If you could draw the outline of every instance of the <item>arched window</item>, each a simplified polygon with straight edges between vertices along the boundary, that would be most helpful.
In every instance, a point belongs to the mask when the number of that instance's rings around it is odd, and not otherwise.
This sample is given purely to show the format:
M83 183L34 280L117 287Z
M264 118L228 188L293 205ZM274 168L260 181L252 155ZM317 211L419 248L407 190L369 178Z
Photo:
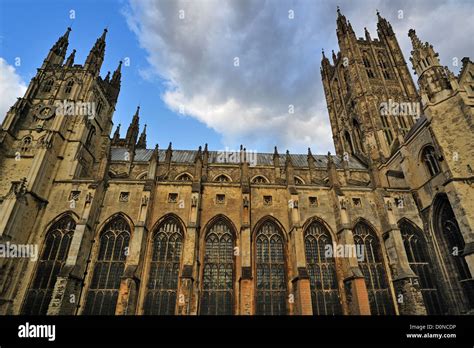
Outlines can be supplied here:
M180 223L175 217L168 217L161 223L153 234L152 247L152 254L150 262L144 307L144 313L154 315L174 315L175 311L177 295L178 281L184 234Z
M217 182L228 182L230 181L229 177L223 174L222 174L218 176L217 176L214 181Z
M234 240L231 228L223 219L216 221L206 234L205 240L202 283L202 288L200 308L200 314L207 315L230 315L234 313Z
M176 179L178 181L192 181L192 177L187 173L182 173L184 174L180 174Z
M440 303L439 295L435 280L431 272L432 268L427 251L425 240L418 229L408 222L404 220L399 223L399 226L407 255L409 264L411 268L418 277L419 285L428 314L442 314L442 309Z
M375 76L371 67L371 65L369 57L367 52L365 50L363 53L362 59L363 57L363 62L364 66L366 69L367 74L369 78L375 78Z
M53 290L59 273L66 260L76 223L70 215L66 215L52 225L46 234L42 252L37 264L35 274L28 290L22 310L22 314L27 315L45 315L52 297Z
M51 92L53 84L54 84L54 80L52 79L50 79L46 81L43 87L42 91L46 93L47 93Z
M267 183L268 183L268 181L265 177L261 176L256 176L256 177L252 179L252 183L258 184Z
M382 52L379 52L378 56L383 75L385 79L391 79L390 69L385 56Z
M339 297L338 282L337 282L335 261L334 256L326 257L325 249L328 244L333 248L331 237L328 230L319 222L313 221L306 230L304 235L305 245L305 252L311 288L312 307L314 315L335 315L342 314L342 309Z
M345 131L344 135L346 143L346 150L349 150L352 155L354 152L354 150L352 142L350 135L348 131Z
M355 244L364 247L364 261L359 261L359 265L364 275L369 298L371 313L373 315L381 315L394 314L394 310L386 273L384 266L382 254L376 233L365 223L359 222L354 229L354 240Z
M67 83L65 87L65 94L70 94L74 85L74 80L72 79L70 79Z
M436 175L440 172L440 167L433 147L431 146L426 146L423 150L422 155L422 159L431 177L435 176Z
M92 126L91 129L90 129L87 137L85 146L90 148L91 151L93 148L93 139L96 133L96 130L94 126Z
M463 254L465 246L465 242L460 230L455 215L448 200L445 196L436 207L434 212L435 226L438 235L442 236L444 243L444 253L450 256L446 258L451 265L453 278L457 280L461 286L465 296L468 301L468 305L470 309L474 308L474 288L470 271Z
M21 152L27 152L30 150L32 142L32 137L30 136L25 136L21 141L21 143L20 148Z
M116 307L121 279L124 271L131 231L128 222L121 216L117 216L107 223L100 235L99 242L99 249L97 258L93 272L91 283L87 293L84 314L114 315Z
M256 251L256 315L283 315L287 314L287 292L286 269L284 240L281 232L278 226L272 221L267 221L258 229L255 239Z
M300 178L295 176L294 179L295 185L304 185L304 181Z

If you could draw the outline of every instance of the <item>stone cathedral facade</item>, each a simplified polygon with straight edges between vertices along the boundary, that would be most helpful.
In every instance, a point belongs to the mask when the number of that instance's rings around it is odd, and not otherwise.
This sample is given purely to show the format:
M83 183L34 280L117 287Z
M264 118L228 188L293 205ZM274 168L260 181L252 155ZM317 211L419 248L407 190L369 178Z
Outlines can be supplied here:
M337 34L340 52L332 54L332 62L322 54L321 73L337 155L325 155L278 153L250 153L244 148L229 156L205 147L193 150L147 148L145 129L140 134L139 121L148 111L137 109L127 130L125 138L121 138L118 126L114 132L112 119L121 85L121 63L112 75L100 76L106 43L106 30L93 46L84 64L74 62L75 49L67 56L70 29L55 43L24 94L8 111L0 131L0 243L4 252L30 245L39 247L37 258L0 257L0 314L204 315L221 314L250 315L340 315L473 314L474 299L474 198L473 191L474 127L474 63L464 57L458 77L441 65L434 47L421 41L413 29L409 33L413 47L410 60L418 78L416 86L390 23L378 14L377 39L357 37L347 19L337 10Z

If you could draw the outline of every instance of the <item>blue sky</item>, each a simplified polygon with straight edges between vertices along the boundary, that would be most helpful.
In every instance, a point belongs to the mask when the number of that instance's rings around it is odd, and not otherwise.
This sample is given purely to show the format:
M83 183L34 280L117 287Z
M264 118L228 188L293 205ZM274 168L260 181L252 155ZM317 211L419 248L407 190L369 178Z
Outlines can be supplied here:
M422 41L430 41L440 54L441 61L456 73L460 69L452 62L465 56L473 57L474 1L404 0L387 1L377 0L358 1L260 0L139 0L120 1L66 0L0 0L0 90L4 105L0 104L2 114L22 92L41 64L49 49L68 26L72 27L69 50L76 49L76 63L83 63L90 49L105 27L109 30L102 76L116 68L118 61L128 57L131 65L123 68L122 87L113 121L122 124L122 136L137 106L141 106L141 126L148 124L148 147L152 149L157 142L162 149L172 140L174 148L194 149L207 142L211 150L237 149L242 142L248 149L271 153L274 145L278 145L281 153L286 151L305 153L309 145L315 154L333 151L332 138L319 70L322 47L329 53L337 49L335 26L337 3L352 24L358 36L363 36L364 26L376 37L376 8L392 23L410 69L409 54L411 48L407 33L409 28L415 28ZM294 18L289 19L289 11L293 11ZM291 104L295 113L287 112ZM70 19L72 9L76 18ZM452 25L454 17L457 25Z
M139 71L147 66L145 51L140 48L135 34L129 30L125 19L121 12L126 5L124 1L103 0L99 1L87 0L76 1L68 0L27 1L1 0L0 19L0 32L1 38L0 54L9 64L14 65L16 56L21 58L21 65L15 68L17 72L27 84L42 64L50 48L70 25L72 29L68 53L76 48L76 62L82 64L95 41L101 34L104 27L108 27L106 54L101 76L105 76L108 70L114 71L120 60L126 57L130 57L130 67L123 67L122 87L113 120L115 125L120 123L123 136L139 103L141 107L142 115L140 126L147 122L148 147L153 148L155 143L159 143L160 147L166 147L171 140L174 147L194 149L207 141L212 148L221 148L219 134L195 119L178 114L170 110L161 100L160 95L164 92L163 80L147 81L140 76ZM75 19L69 19L71 9L75 10Z

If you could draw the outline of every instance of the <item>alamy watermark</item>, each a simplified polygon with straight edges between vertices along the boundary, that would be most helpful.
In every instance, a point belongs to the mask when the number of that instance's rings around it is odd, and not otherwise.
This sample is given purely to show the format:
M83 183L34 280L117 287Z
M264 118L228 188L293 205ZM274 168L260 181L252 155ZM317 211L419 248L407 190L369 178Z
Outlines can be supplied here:
M7 241L6 243L0 243L0 258L29 258L33 261L37 261L38 257L38 245L34 244L19 244L11 243Z
M96 112L96 106L95 102L80 102L64 100L62 101L58 101L54 104L56 108L56 114L62 116L86 116L90 119L94 119Z
M386 116L412 116L417 120L421 115L421 107L419 102L397 102L392 99L389 99L388 102L381 102L379 109L381 115Z
M349 258L354 257L360 262L364 260L365 254L364 249L365 251L364 245L356 244L337 244L335 241L331 244L326 244L324 249L325 249L325 258L340 257Z
M217 151L217 155L216 160L217 163L232 163L237 164L245 162L249 163L250 166L257 166L257 150L231 150L227 147L223 150Z

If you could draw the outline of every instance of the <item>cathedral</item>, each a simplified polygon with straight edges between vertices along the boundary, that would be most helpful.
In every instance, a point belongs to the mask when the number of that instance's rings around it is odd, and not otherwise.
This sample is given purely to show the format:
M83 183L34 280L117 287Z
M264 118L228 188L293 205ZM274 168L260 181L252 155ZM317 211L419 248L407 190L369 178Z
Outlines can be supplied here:
M107 30L98 38L83 64L75 63L75 49L67 54L71 28L53 45L24 94L8 111L0 130L0 314L73 315L393 315L474 314L474 136L474 63L465 57L457 76L441 64L434 46L421 40L412 28L408 33L412 43L410 62L418 81L415 85L391 24L377 12L377 37L357 37L348 19L337 9L338 52L328 59L323 51L320 70L336 154L295 154L274 149L274 153L253 153L243 148L230 156L205 145L193 150L174 149L172 144L147 148L146 129L140 131L139 123L151 110L131 110L132 117L124 138L120 134L120 125L114 128L113 117L121 86L121 62L112 74L100 75L105 52Z

